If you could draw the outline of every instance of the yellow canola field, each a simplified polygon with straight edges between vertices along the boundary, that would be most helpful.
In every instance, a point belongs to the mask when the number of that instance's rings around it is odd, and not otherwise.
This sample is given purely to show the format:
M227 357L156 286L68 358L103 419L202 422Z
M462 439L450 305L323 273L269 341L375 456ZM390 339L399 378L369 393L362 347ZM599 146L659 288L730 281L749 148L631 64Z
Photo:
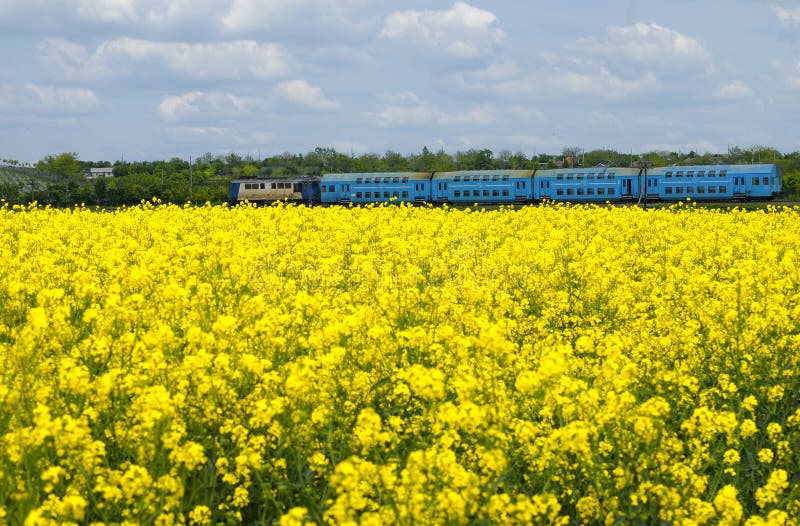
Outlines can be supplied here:
M667 210L554 206L478 211L406 207L180 207L155 203L115 212L0 207L0 524L29 524L400 524L794 524L800 515L800 234L800 208L755 212L702 210L683 205Z

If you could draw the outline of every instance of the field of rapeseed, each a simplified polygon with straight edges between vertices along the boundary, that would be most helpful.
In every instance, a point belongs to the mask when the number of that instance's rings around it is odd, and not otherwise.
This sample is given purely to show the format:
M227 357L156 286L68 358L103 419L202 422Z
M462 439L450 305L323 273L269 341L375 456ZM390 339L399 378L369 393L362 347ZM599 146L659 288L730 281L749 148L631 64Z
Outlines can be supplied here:
M404 207L183 207L154 204L111 212L0 207L0 524L334 524L628 524L792 524L800 514L800 209L749 212L696 210L686 205L667 210L550 206L480 211Z

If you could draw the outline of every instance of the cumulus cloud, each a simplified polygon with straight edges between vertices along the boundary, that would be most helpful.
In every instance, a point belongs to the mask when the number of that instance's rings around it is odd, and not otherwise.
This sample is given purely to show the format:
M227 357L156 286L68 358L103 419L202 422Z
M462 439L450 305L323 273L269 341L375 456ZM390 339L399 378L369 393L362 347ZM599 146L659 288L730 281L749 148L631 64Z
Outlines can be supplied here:
M796 7L787 7L777 4L770 4L771 9L780 22L787 25L800 24L800 6Z
M716 98L727 100L737 100L749 97L752 95L752 90L748 87L740 80L736 80L732 82L720 85L715 92Z
M279 84L273 89L274 94L294 104L315 110L333 110L339 107L338 102L328 98L320 87L315 86L304 80L290 80Z
M220 18L225 31L232 33L257 30L276 30L289 26L294 31L301 31L311 27L324 28L328 32L338 32L345 28L350 31L359 30L359 18L352 14L365 3L360 0L271 0L266 2L262 0L233 0L225 15Z
M168 121L177 121L201 117L206 118L233 117L246 115L264 104L258 99L238 97L227 93L194 91L178 95L164 97L158 107L158 111L162 118Z
M257 42L250 40L199 43L163 42L123 37L103 42L91 53L82 45L58 38L45 39L37 44L38 58L53 76L69 78L98 78L122 75L132 75L140 70L140 66L149 64L163 67L176 74L198 79L221 78L248 78L265 79L280 76L288 71L289 53L279 44Z
M486 125L492 123L495 119L495 108L491 105L478 105L455 112L446 112L438 109L432 104L421 99L415 94L410 91L389 96L383 99L391 101L379 112L365 114L365 117L376 122L379 127L396 128L433 125L444 126Z
M578 56L587 56L599 58L606 66L624 69L642 68L656 71L669 70L680 70L700 68L707 69L711 67L712 56L699 41L674 30L655 24L636 23L632 25L623 27L617 26L607 27L605 36L581 38L567 44L567 48Z
M470 5L464 2L456 2L450 9L435 11L431 10L423 11L410 10L393 13L387 17L380 35L384 39L404 41L442 50L456 58L471 59L491 54L506 36L499 26L499 21L494 13Z
M32 112L50 115L72 115L89 113L101 107L101 102L98 96L91 89L77 88L65 88L28 83L22 86L0 85L0 109L7 111Z
M167 133L180 142L194 144L214 144L217 151L238 151L249 148L254 149L270 143L274 137L272 133L255 130L248 130L239 128L221 127L212 126L208 127L198 126L174 126L167 129Z

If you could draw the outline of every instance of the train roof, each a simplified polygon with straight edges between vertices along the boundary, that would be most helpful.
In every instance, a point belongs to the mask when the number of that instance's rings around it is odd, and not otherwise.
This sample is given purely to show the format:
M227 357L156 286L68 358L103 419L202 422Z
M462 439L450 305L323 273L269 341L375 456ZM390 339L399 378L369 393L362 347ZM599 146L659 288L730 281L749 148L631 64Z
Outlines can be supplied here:
M334 173L324 174L321 179L325 182L336 182L340 181L344 182L353 181L357 178L364 178L369 177L373 178L378 177L384 178L407 177L411 180L428 180L431 176L431 172L368 172L364 173Z
M668 171L700 171L717 170L715 171L725 170L729 173L733 174L746 173L774 173L777 169L776 164L760 164L738 165L730 165L720 164L718 165L690 165L680 166L676 165L672 166L660 167L648 169L648 174L659 174Z
M518 170L508 169L506 170L468 170L444 172L436 172L433 177L433 179L451 179L456 176L503 176L507 175L513 178L530 178L532 174L532 170Z
M560 174L571 175L584 174L609 174L613 173L616 176L634 176L638 175L640 170L636 168L613 167L595 166L596 167L569 168L551 169L537 170L534 177L554 177Z
M283 177L273 178L252 178L232 180L231 183L275 182L310 182L319 181L321 177L315 176L304 176Z

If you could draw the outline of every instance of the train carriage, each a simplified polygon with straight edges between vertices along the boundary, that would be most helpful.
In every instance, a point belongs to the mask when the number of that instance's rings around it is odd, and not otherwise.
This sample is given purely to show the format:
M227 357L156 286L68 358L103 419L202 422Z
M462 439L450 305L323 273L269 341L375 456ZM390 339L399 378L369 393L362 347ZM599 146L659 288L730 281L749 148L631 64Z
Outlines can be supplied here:
M248 201L253 202L270 202L283 201L306 202L310 203L319 202L320 196L319 187L319 178L302 176L301 177L266 179L246 179L231 181L229 189L229 196L230 202Z
M533 178L534 188L534 199L539 200L567 201L572 202L598 202L639 199L640 191L640 170L631 168L604 167L600 166L588 168L568 168L536 171Z
M373 173L326 174L322 176L321 185L322 190L321 195L323 203L346 203L363 204L375 202L425 202L429 200L430 194L431 172L376 172Z
M690 199L697 200L764 199L772 198L779 193L782 181L780 171L775 164L762 164L760 165L706 165L661 167L650 169L646 175L648 194L665 201Z
M433 176L432 180L431 200L435 202L474 203L501 203L528 202L532 200L531 170L482 170L477 171L436 172Z

